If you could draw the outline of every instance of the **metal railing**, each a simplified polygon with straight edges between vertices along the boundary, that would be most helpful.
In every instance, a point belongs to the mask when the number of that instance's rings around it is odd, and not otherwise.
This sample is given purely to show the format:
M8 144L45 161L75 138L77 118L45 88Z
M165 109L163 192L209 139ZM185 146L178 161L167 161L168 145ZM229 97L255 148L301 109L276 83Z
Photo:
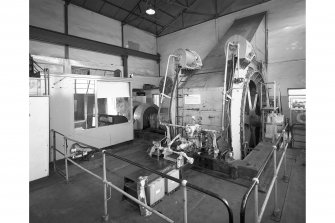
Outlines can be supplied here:
M283 179L287 184L288 180L286 165L286 153L287 149L290 139L289 134L290 136L288 121L284 128L272 147L272 150L261 167L257 174L253 179L253 183L243 197L240 210L240 223L245 223L245 215L247 203L250 195L254 189L255 202L254 207L255 205L255 211L254 222L258 223L261 222L262 218L274 186L274 207L273 216L277 219L279 219L281 211L278 205L277 187L278 174L281 167L282 162L284 161L284 174ZM264 201L259 212L259 208L258 195L259 179L264 171L265 167L273 157L274 174L264 200ZM283 152L280 158L278 165L277 164L277 151L278 147L283 148ZM287 139L284 138L286 131L288 135ZM282 146L278 146L281 142L282 142Z
M217 194L210 191L189 183L188 184L187 180L178 179L168 175L129 160L106 151L86 144L70 138L61 133L51 129L53 136L53 159L54 171L57 172L65 178L68 183L69 179L68 162L70 162L81 169L103 182L104 194L104 214L102 217L104 221L107 221L109 217L108 210L108 201L110 197L108 199L107 193L108 187L112 188L130 199L146 209L154 213L163 219L168 222L174 222L174 221L132 196L116 186L114 184L107 180L106 171L106 155L110 156L128 163L168 179L178 183L182 185L184 198L183 201L184 205L184 210L183 215L184 223L188 223L187 198L187 187L207 195L216 199L220 201L224 205L227 210L229 219L229 223L233 223L233 213L231 208L227 200L221 197ZM68 145L68 140L91 148L95 152L102 152L103 172L103 176L101 177L87 169L82 166L76 162L69 158L67 149ZM56 152L57 152L64 156L65 168L65 173L56 167ZM64 141L64 153L60 151L56 148L56 133L63 137Z

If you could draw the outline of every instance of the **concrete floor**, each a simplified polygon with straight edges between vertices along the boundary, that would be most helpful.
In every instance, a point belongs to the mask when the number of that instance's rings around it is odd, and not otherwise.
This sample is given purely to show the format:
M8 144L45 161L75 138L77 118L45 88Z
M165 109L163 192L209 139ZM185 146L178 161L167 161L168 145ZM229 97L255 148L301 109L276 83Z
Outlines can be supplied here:
M77 222L85 223L100 222L103 214L103 183L71 164L69 168L71 181L67 184L61 176L50 171L49 177L30 183L30 223ZM278 193L279 205L282 211L280 223L296 223L305 222L305 149L289 149L287 162L290 179L288 183L278 180ZM242 198L247 188L228 181L216 178L190 169L185 172L185 179L194 184L219 194L229 201L234 213L234 222L239 222L239 213ZM188 214L189 222L228 222L227 211L219 201L205 195L192 190L188 190ZM109 222L165 222L153 214L148 217L140 216L138 208L123 199L121 194L112 189L111 198L108 202ZM183 208L182 193L180 189L170 195L166 196L154 208L177 222L183 222ZM111 150L119 155L140 163L146 158L146 151L152 141L143 139L137 139L129 143L117 146ZM119 188L123 188L123 177L139 169L136 167L111 157L107 157L107 178ZM82 165L102 177L102 159L98 154L90 161L83 161ZM254 197L252 192L247 207L246 222L253 222L254 206ZM273 197L271 196L263 218L262 222L276 222L271 219L271 214L273 210ZM259 202L263 201L266 193L259 193ZM280 171L279 178L281 179L284 171Z

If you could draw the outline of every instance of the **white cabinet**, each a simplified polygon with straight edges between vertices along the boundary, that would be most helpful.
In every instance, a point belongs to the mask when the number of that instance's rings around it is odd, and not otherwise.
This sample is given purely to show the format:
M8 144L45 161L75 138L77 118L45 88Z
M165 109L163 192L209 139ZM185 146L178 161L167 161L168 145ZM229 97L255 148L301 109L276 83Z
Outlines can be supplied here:
M29 97L29 181L35 180L49 175L49 96L39 96L37 97Z

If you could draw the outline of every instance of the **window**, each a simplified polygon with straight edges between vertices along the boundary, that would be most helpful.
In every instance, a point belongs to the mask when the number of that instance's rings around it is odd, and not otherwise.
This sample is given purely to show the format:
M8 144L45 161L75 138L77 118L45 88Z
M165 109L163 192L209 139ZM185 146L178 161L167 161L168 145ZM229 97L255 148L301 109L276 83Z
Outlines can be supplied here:
M121 82L108 82L98 81L97 85L98 87L97 95L98 99L97 98L98 104L98 127L102 126L118 124L128 122L131 120L131 109L130 88L129 83Z
M130 87L129 83L121 82L96 81L90 80L84 80L76 79L75 82L74 107L74 125L75 129L86 129L117 124L131 122L132 116L130 92ZM96 95L95 92L95 87L97 87ZM97 105L95 104L95 100L97 100Z
M306 89L288 89L289 103L289 108L293 110L305 110L306 108Z
M103 126L117 124L128 122L131 118L130 99L127 97L119 97L117 98L98 98L98 126Z
M95 100L94 87L95 89L94 81L88 80L75 80L75 84L74 105L74 128L77 129L85 129L94 128L95 126Z
M93 94L74 94L74 118L75 128L84 129L94 128L95 126L95 95Z

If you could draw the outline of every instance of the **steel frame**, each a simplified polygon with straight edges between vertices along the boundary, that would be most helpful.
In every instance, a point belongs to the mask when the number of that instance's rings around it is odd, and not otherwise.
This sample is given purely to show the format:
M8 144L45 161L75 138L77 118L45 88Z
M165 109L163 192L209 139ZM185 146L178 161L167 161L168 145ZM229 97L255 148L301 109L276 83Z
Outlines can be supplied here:
M143 52L114 45L109 44L88 39L63 33L50 30L30 25L29 28L29 39L45 42L62 45L68 45L72 47L82 49L94 51L109 54L123 56L125 55L139 57L146 59L155 60L158 64L160 60L160 55L158 54L156 55Z

